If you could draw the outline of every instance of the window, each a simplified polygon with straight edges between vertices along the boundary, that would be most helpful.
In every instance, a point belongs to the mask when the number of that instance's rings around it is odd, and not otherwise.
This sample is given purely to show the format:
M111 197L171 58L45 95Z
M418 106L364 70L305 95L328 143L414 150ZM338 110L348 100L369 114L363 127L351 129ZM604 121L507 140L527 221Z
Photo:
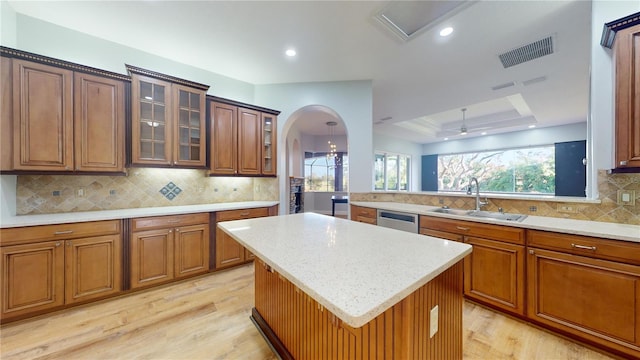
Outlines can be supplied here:
M438 191L466 191L471 177L476 177L480 184L480 191L487 192L514 193L547 194L554 195L556 186L555 151L555 145L505 150L443 155L438 155Z
M337 153L335 157L327 156L327 153L317 153L305 152L304 170L305 184L305 191L314 192L327 192L348 191L348 155L345 153Z
M410 162L411 158L407 155L376 152L374 162L374 190L387 191L408 191L410 187L409 178L410 180Z

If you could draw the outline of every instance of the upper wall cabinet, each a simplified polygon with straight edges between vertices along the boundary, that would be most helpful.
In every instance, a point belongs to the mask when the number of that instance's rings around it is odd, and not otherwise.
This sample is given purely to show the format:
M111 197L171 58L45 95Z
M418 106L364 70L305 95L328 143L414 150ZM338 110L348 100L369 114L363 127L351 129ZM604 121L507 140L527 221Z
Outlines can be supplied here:
M0 48L3 56L0 65L2 72L2 153L1 170L5 171L116 172L124 172L125 132L125 93L128 83L125 76L107 72L7 48Z
M615 168L624 171L640 172L640 12L605 24L601 40L601 45L613 49L615 76Z
M277 176L276 165L276 149L277 111L271 110L216 97L210 97L210 132L211 136L210 175L273 176Z
M205 99L208 86L127 65L128 70L132 78L132 124L131 133L132 137L131 164L138 166L174 166L192 168L204 168L206 164L206 133L205 120L206 116Z

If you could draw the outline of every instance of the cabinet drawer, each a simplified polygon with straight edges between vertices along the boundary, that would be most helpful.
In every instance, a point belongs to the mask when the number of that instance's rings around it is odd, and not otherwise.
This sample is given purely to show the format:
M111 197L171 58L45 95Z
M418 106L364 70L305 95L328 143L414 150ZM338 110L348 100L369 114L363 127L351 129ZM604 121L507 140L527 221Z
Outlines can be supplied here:
M351 217L355 219L358 218L367 218L376 219L377 217L377 209L364 207L356 206L355 205L351 207Z
M633 264L640 265L640 243L636 243L583 236L559 233L534 230L527 230L527 245L531 247L535 247L552 250L556 250L589 257L613 260Z
M268 208L253 208L251 209L243 209L235 210L221 211L216 213L216 221L220 222L223 221L237 220L244 219L269 216L269 212Z
M120 233L120 220L109 220L105 221L75 223L37 226L0 229L0 246L19 244L42 241L47 241L61 239L68 239Z
M522 245L525 243L525 230L508 226L495 225L457 220L428 216L421 215L420 218L420 230L435 230L459 234L461 235L478 237L504 241Z
M198 213L196 214L191 214L177 215L153 217L138 218L132 219L132 231L135 231L160 228L200 224L209 222L209 213Z

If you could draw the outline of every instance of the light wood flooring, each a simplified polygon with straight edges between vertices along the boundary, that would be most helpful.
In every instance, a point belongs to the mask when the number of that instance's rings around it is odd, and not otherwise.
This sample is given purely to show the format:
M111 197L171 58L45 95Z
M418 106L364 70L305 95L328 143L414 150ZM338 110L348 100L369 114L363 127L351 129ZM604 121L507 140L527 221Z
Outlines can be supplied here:
M0 358L4 360L27 359L277 359L249 319L250 310L253 306L253 264L236 268L98 303L90 304L27 320L7 324L0 327ZM464 359L613 359L605 355L508 317L467 302L464 308Z

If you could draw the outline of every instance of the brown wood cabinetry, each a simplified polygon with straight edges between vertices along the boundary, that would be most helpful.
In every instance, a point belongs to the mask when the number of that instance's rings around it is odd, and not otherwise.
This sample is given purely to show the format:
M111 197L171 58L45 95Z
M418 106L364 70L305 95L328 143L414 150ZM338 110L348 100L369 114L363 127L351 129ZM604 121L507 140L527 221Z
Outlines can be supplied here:
M528 297L528 318L555 329L635 358L640 357L640 265L640 244L531 230L527 230L528 249L527 271ZM604 259L618 259L613 261Z
M184 81L130 66L127 66L132 78L132 164L139 165L173 166L198 168L206 166L206 154L205 99L207 86L195 83L190 86L170 82L171 80Z
M351 220L376 225L377 223L377 209L373 208L364 207L355 205L351 205Z
M106 72L100 72L100 76L68 69L68 64L60 61L46 61L57 66L21 59L19 52L15 52L16 58L2 57L1 65L2 73L2 157L0 169L4 171L124 172L125 130L125 82L119 77Z
M121 292L121 264L122 254L121 247L120 220L109 221L1 229L0 268L2 272L2 304L1 321L15 319L56 309L66 305L108 296Z
M209 217L207 213L196 214L138 218L130 220L132 232L130 245L131 261L131 287L135 289L162 283L176 279L207 272L209 267Z
M254 259L253 254L228 235L223 231L216 227L215 252L215 265L216 269L224 268L237 265ZM270 216L269 208L256 208L252 209L232 210L216 212L216 222L246 219L253 218Z
M438 237L456 241L462 241L473 246L473 253L464 259L464 292L467 297L493 306L505 311L523 316L525 312L525 239L524 230L517 228L427 216L420 216L420 233L425 235Z
M245 107L238 103L215 97L216 101L210 101L210 130L211 136L210 169L210 175L275 176L277 172L276 165L276 142L277 118L274 114Z
M617 168L640 168L640 38L640 25L636 25L617 32L615 36L614 56L615 60L615 158Z

